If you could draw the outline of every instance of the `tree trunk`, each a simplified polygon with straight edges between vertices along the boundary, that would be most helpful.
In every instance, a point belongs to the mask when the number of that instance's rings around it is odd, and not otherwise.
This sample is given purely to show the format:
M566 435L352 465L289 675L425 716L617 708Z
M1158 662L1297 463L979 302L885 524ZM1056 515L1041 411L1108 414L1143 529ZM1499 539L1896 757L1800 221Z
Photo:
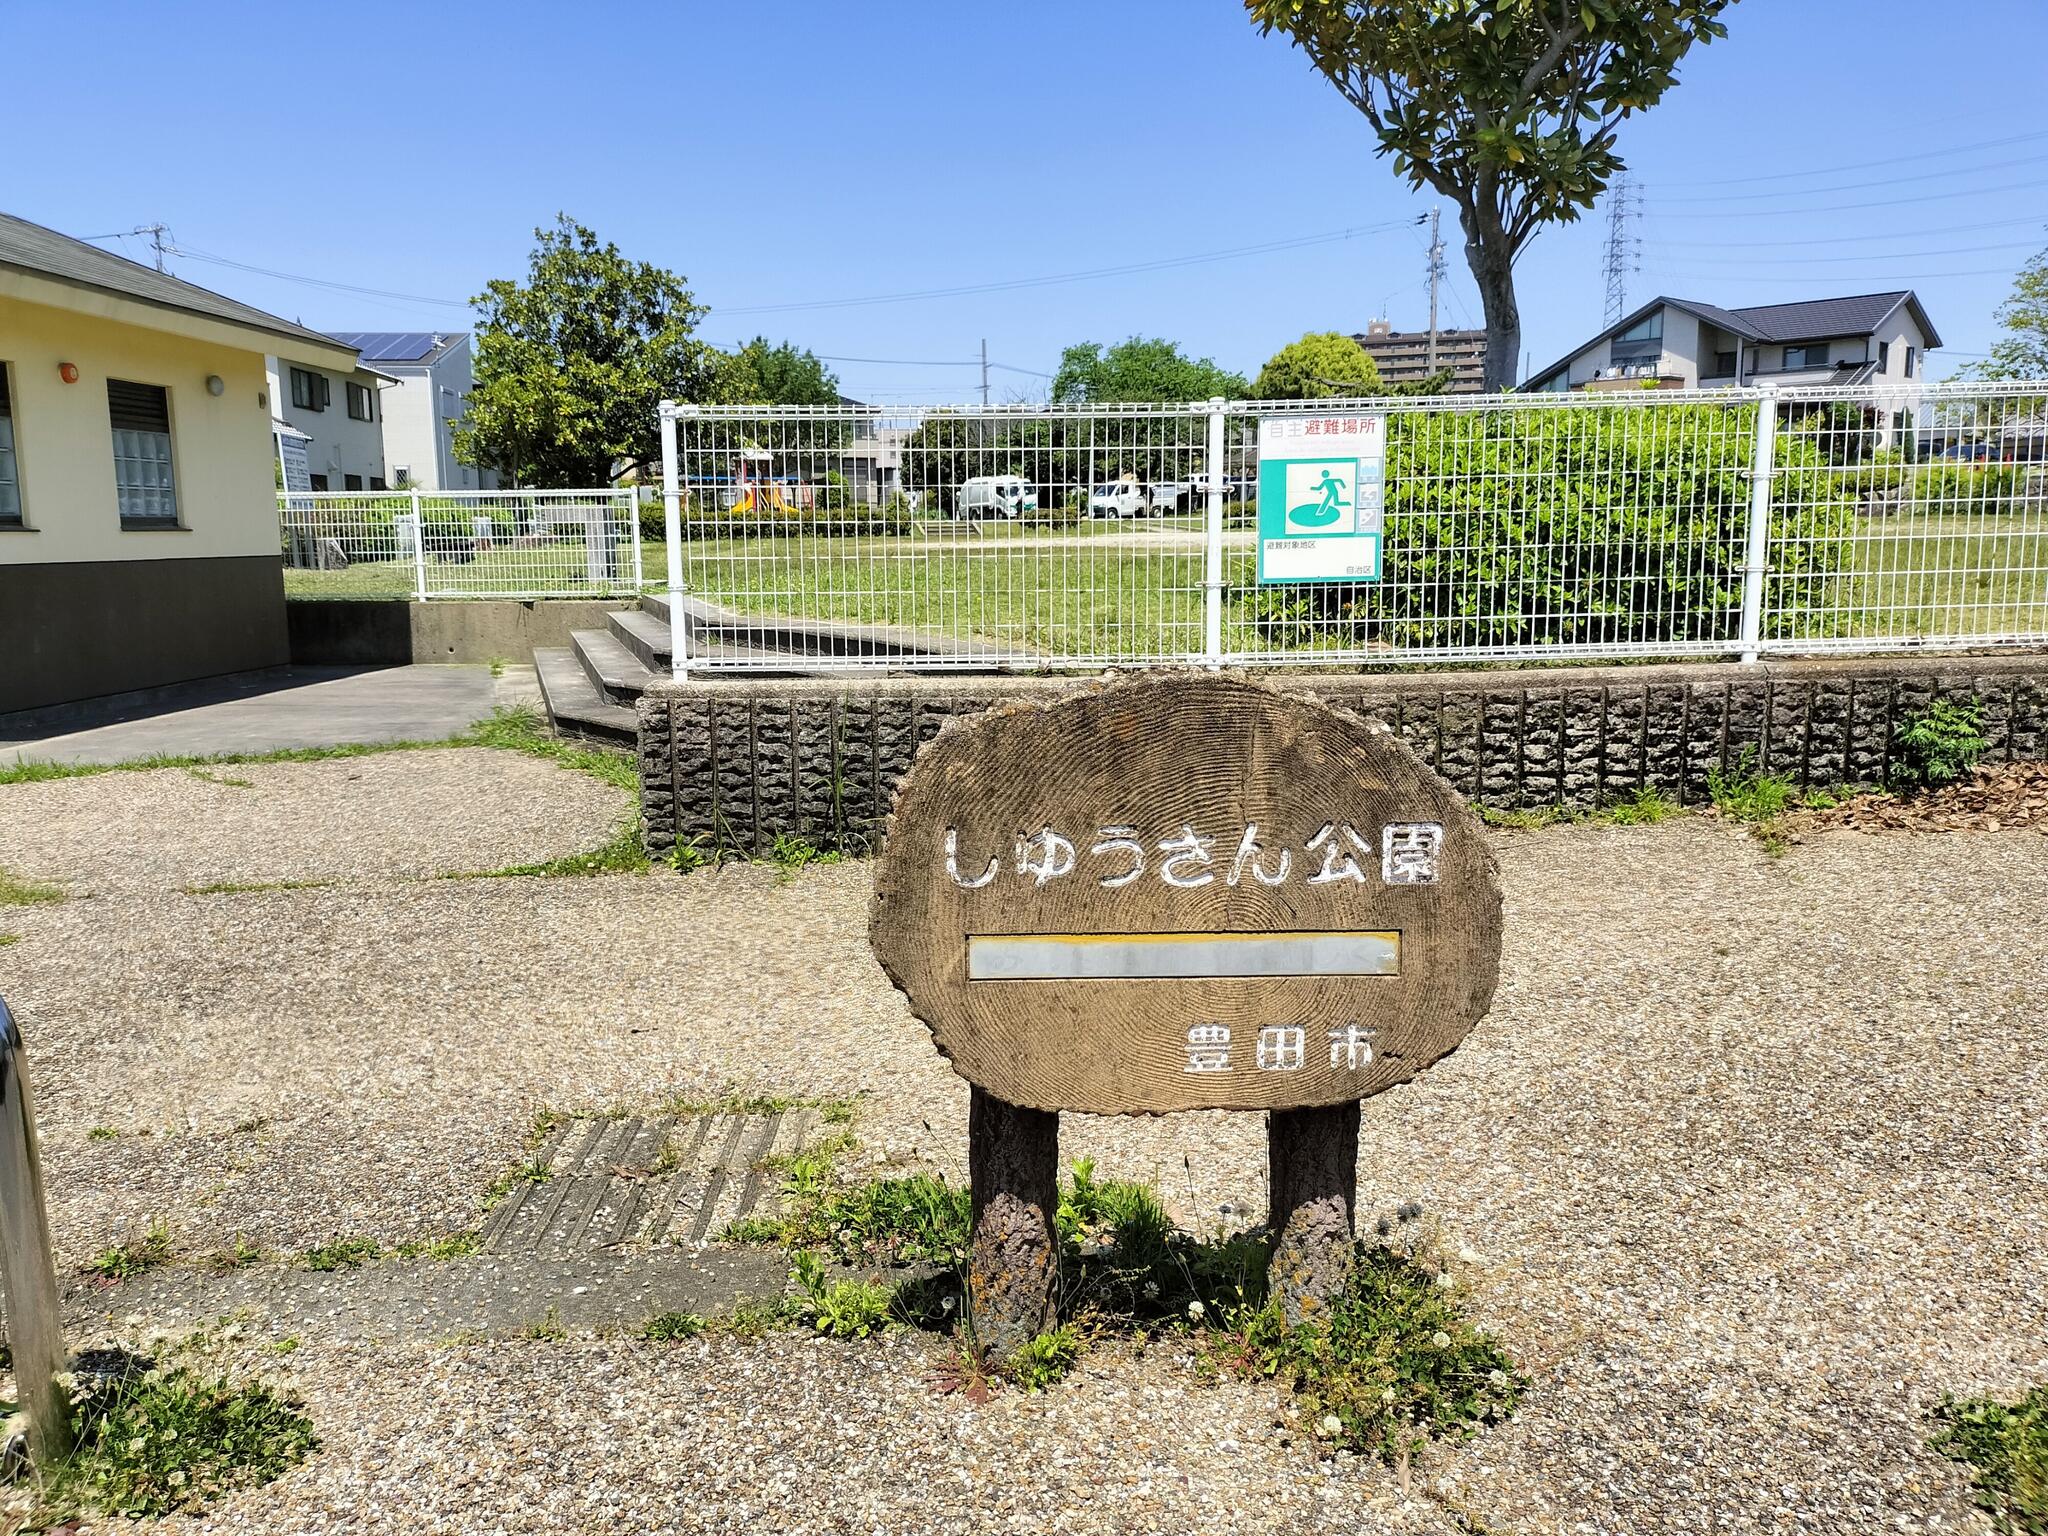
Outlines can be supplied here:
M1269 1292L1280 1303L1290 1324L1312 1319L1343 1287L1351 1271L1360 1106L1356 1101L1335 1106L1270 1112L1268 1125L1270 1178L1269 1223L1276 1234L1269 1272Z
M1057 1200L1058 1113L1016 1107L974 1086L970 1098L969 1153L973 1226L967 1285L967 1306L975 1340L996 1363L1054 1324L1058 1289L1058 1239L1054 1222Z
M1483 305L1487 339L1483 388L1488 392L1501 392L1512 388L1518 380L1521 330L1513 276L1514 248L1501 224L1485 210L1461 209L1460 221L1466 235L1465 253Z

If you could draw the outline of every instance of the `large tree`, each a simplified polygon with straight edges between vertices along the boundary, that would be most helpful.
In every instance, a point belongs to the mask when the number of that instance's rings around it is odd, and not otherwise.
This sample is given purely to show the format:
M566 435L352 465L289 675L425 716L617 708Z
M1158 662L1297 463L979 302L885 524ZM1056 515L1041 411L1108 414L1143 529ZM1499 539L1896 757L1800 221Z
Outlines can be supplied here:
M1614 148L1621 119L1654 105L1675 82L1679 63L1692 46L1726 34L1718 18L1734 0L1243 0L1260 30L1288 35L1362 115L1411 187L1431 186L1456 205L1464 235L1465 253L1483 304L1487 331L1486 388L1506 389L1514 382L1521 333L1512 268L1519 252L1546 223L1575 221L1625 165Z
M1994 316L2005 333L1993 342L1989 357L1959 371L1965 376L1988 379L2048 380L2048 248L2025 262L2016 276L2012 293Z
M680 276L650 264L632 261L563 214L553 229L537 228L526 281L494 280L474 302L478 309L476 381L454 439L457 457L536 488L598 486L659 461L659 400L703 401L724 398L733 362L695 335L702 314Z
M1247 385L1243 377L1205 358L1189 359L1170 341L1135 336L1106 348L1097 343L1081 343L1065 348L1052 387L1052 400L1062 405L1143 402L1192 402L1216 397L1242 397Z
M1381 384L1376 362L1351 336L1335 332L1309 333L1280 349L1266 362L1252 386L1252 394L1259 399L1310 399L1378 393Z
M727 398L736 403L769 403L787 405L837 405L841 399L837 377L812 353L788 341L774 345L759 335L742 346L733 358L734 365L724 387Z

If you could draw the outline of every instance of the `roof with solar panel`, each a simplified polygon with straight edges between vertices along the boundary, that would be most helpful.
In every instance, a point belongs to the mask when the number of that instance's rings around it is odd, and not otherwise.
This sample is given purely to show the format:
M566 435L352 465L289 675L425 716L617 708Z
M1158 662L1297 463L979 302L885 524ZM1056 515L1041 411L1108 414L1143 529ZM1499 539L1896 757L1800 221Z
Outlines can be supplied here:
M336 339L357 349L365 363L423 366L430 365L463 340L465 333L405 332L335 332Z

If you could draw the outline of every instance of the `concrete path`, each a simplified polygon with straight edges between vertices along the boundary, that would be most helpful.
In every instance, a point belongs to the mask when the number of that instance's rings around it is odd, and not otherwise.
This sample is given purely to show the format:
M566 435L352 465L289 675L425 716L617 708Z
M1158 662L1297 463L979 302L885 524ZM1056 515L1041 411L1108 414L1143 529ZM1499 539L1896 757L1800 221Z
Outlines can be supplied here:
M123 762L156 755L208 755L400 740L438 740L458 733L499 707L522 703L538 707L538 689L531 668L509 666L495 679L487 666L442 665L381 668L291 667L198 682L126 697L0 718L0 767L26 759L79 763Z

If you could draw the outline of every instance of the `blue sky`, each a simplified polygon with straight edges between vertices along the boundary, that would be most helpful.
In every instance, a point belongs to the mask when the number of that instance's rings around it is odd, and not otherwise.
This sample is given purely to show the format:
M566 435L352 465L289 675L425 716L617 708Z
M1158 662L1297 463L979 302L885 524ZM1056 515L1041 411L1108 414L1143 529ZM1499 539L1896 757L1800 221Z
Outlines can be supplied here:
M888 402L968 398L985 337L997 399L1036 397L1066 343L1156 333L1246 372L1301 331L1426 324L1423 235L1412 222L1436 201L1398 184L1361 120L1282 40L1259 37L1234 0L1044 0L1031 6L793 0L784 5L354 3L342 6L0 0L0 92L16 130L0 181L0 208L84 237L162 221L189 252L413 298L347 293L185 256L177 274L323 329L457 329L484 280L522 273L533 227L564 209L628 252L686 274L720 343L765 331L835 360L848 392ZM1731 306L1913 286L1944 336L1937 374L1986 349L2013 269L2048 242L2048 124L2039 117L2048 10L2041 0L1967 0L1932 11L1908 0L1748 0L1729 13L1730 38L1692 55L1666 103L1624 129L1622 147L1643 190L1642 270L1630 278L1631 303L1663 291ZM1540 367L1601 326L1603 220L1543 233L1518 269L1525 349ZM1479 323L1449 207L1446 324ZM1145 263L1152 269L1070 281L1038 280ZM1192 258L1327 236L1222 260ZM108 243L146 260L146 239Z

